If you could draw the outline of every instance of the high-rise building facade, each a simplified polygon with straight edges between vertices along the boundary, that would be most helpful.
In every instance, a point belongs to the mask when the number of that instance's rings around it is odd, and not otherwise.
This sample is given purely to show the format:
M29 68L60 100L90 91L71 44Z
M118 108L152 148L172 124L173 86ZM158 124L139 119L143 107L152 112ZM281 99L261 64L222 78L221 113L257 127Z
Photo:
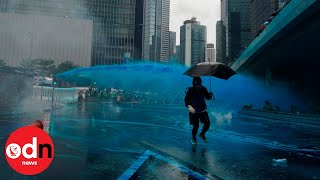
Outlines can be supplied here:
M225 64L229 63L226 60L226 29L221 20L219 21L217 21L216 26L216 62L220 62Z
M169 30L170 18L170 0L161 0L162 2L162 10L161 23L162 21L161 30L161 51L160 62L168 62L169 58L169 52L170 40L169 42L170 36Z
M231 65L244 49L251 43L250 24L250 0L221 0L221 18L222 22L226 29L226 59L227 64Z
M169 43L170 41L169 45L170 43L169 54L169 59L172 60L176 58L176 32L174 32L170 31L170 38L168 39L170 39Z
M250 11L251 31L251 38L252 40L256 37L264 22L265 22L269 19L270 15L276 11L282 6L285 4L285 1L281 0L251 0L250 5Z
M207 30L206 26L200 25L200 22L196 21L196 18L191 18L193 19L184 21L184 25L180 27L180 63L185 65L186 66L191 66L201 62L205 62L206 61L207 39Z
M135 11L135 19L134 38L134 53L133 58L136 60L140 61L142 58L143 40L144 22L144 1L146 0L136 0Z
M182 64L180 60L180 45L177 45L176 48L176 57L179 64Z
M144 11L144 34L143 39L144 37L143 44L143 59L152 61L161 62L168 62L169 56L169 41L170 36L169 31L170 7L170 0L145 0Z
M216 62L216 58L215 54L216 56L215 52L216 53L215 49L214 44L210 44L212 43L208 44L207 45L207 62Z
M91 60L93 21L84 19L72 19L61 17L44 16L9 13L0 13L0 59L4 60L8 66L17 67L21 65L22 60L40 59L53 60L55 65L59 64L66 61L70 61L79 66L90 66Z
M128 56L133 56L134 52L134 42L135 20L135 10L136 0L78 0L57 1L23 0L25 1L7 0L0 0L0 12L5 13L28 14L35 15L63 17L73 19L88 19L93 21L92 61L90 65L111 64L117 64L124 63L124 55Z

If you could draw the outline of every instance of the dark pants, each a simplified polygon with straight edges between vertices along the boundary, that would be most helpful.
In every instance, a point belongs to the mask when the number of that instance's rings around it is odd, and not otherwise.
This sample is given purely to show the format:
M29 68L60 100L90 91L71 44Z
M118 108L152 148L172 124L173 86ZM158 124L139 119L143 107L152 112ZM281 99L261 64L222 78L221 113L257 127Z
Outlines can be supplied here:
M204 112L194 114L190 113L189 114L190 124L193 125L193 129L192 132L193 138L197 138L196 137L199 127L199 121L204 124L202 130L203 131L199 134L203 134L204 135L208 130L210 126L210 122L209 117L207 112L206 111Z

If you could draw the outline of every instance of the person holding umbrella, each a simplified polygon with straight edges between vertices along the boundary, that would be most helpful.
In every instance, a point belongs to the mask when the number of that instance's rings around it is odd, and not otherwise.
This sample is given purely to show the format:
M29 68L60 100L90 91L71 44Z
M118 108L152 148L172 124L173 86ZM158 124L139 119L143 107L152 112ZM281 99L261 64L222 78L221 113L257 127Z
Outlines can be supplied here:
M209 129L210 125L210 120L208 114L206 110L207 108L206 104L205 99L209 100L213 98L214 99L213 93L211 91L211 79L210 82L210 92L208 92L206 88L202 85L202 81L200 76L207 76L211 77L212 76L223 79L227 80L232 76L236 74L230 67L221 63L203 62L193 66L187 70L184 74L193 77L192 87L188 88L184 101L185 101L185 105L189 111L189 116L190 124L193 125L192 133L192 137L191 141L193 145L197 143L197 139L196 137L198 132L199 126L199 122L204 123L202 130L200 134L200 137L206 144L208 141L206 137L205 134Z
M198 132L199 126L199 122L203 123L204 124L202 130L200 134L200 138L206 143L208 142L206 137L205 134L208 130L210 126L210 122L208 114L206 110L207 108L205 101L205 99L209 100L213 98L213 93L211 92L209 93L206 88L202 85L202 81L200 77L193 77L192 87L188 88L184 101L186 106L189 110L189 114L190 124L193 125L192 133L192 137L191 141L193 145L197 143L197 139L196 137Z

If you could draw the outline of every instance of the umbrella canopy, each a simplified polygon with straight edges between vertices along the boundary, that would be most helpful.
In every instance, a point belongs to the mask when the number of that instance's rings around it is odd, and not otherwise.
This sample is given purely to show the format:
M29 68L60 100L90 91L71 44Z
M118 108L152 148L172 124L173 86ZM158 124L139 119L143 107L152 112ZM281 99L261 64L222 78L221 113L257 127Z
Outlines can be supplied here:
M198 63L198 64L193 66L190 68L185 72L184 71L184 75L193 76L191 77L208 76L213 76L222 79L228 79L232 76L236 74L236 72L234 71L228 66L224 64L216 62L204 62L202 63Z

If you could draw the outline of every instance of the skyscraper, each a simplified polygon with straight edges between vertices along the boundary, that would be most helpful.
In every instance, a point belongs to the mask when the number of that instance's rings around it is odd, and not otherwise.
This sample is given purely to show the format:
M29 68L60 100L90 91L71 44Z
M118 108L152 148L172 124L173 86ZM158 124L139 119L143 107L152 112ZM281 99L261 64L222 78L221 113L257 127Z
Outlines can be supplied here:
M226 29L226 55L227 61L226 61L229 65L234 62L235 59L240 55L241 51L245 49L251 42L250 31L250 0L221 0L221 18L222 22Z
M217 21L216 26L216 62L220 62L225 64L229 63L226 60L226 29L221 20L219 21Z
M22 60L43 59L52 60L56 66L65 61L70 61L77 65L86 67L91 65L93 20L83 19L72 19L61 17L10 13L0 13L0 59L4 60L6 64L13 67L17 67L21 65Z
M285 3L285 1L283 0L251 0L250 5L250 11L251 31L251 38L252 40L256 37L258 33L261 28L262 24L267 21L271 14L278 10L281 5L282 7Z
M99 0L91 1L93 0L78 0L56 1L40 1L28 0L22 1L4 0L0 0L0 12L7 13L26 14L46 16L52 16L70 18L70 20L74 19L86 19L93 20L92 60L91 65L110 64L115 64L123 63L125 54L132 57L134 53L134 41L135 19L135 10L136 0L123 0L119 1Z
M215 53L216 53L215 51L214 44L210 44L212 43L208 44L207 45L207 62L216 62L216 60Z
M191 18L193 19L184 21L184 25L180 27L180 63L185 65L186 66L191 66L201 62L205 62L206 60L207 38L207 31L206 26L200 25L200 22L196 21L196 18Z
M176 32L174 32L170 31L170 43L168 44L170 44L169 48L170 46L169 51L169 59L171 60L175 58L176 58Z
M177 45L176 48L176 57L179 64L182 64L180 60L180 45Z
M136 0L135 13L135 19L134 38L134 59L139 60L143 59L142 58L143 40L144 22L144 0Z
M145 0L144 11L144 28L143 53L143 59L148 60L159 62L167 62L169 58L169 30L170 8L170 0Z

